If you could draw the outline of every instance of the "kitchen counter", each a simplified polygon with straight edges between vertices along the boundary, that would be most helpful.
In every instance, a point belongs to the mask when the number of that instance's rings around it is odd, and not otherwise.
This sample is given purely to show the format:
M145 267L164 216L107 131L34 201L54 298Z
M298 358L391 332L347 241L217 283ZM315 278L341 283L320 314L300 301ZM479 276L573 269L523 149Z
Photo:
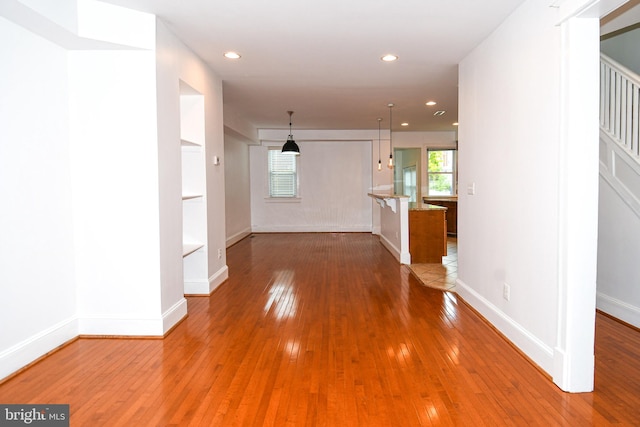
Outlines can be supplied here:
M409 209L409 249L412 264L421 263L441 263L443 258L447 253L447 226L446 213L448 209L445 207L424 203L411 203Z
M445 211L449 208L441 206L427 203L417 203L411 202L413 203L409 203L409 210L445 210Z
M457 204L458 206L457 196L447 197L441 197L435 196L433 197L423 197L423 202L431 204L438 205L448 208L446 215L447 217L447 230L448 234L453 235L457 235Z

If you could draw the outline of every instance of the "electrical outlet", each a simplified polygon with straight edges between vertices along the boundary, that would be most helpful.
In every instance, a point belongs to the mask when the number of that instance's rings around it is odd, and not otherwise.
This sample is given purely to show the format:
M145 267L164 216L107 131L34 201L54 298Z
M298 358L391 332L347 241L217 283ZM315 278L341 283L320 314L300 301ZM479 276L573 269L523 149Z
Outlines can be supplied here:
M503 298L507 301L511 300L510 299L510 285L506 283L504 283L503 286Z
M218 259L221 259L222 257L222 250L220 247L218 250Z

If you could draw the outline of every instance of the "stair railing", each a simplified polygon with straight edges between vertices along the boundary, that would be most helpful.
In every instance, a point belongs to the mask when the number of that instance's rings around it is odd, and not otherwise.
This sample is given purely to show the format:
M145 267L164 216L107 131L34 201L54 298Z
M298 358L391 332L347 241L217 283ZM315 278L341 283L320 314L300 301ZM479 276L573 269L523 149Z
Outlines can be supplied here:
M617 143L625 149L636 161L640 162L640 76L612 59L601 53L600 94L600 128L605 132Z

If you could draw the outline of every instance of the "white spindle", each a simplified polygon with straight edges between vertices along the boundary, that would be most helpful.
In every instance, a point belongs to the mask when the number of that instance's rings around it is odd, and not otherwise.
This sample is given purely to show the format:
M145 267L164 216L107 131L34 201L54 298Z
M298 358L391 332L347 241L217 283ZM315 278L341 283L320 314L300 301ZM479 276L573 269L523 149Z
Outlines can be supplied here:
M600 111L600 127L611 136L618 144L622 146L640 163L640 76L602 54L601 56Z

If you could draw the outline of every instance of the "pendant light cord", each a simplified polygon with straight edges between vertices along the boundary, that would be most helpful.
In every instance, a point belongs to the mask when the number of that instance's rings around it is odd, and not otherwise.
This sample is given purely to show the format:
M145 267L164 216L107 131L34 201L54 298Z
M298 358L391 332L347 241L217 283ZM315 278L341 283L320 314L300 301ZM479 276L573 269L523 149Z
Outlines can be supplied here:
M393 156L393 152L392 133L392 109L394 105L393 103L389 103L388 105L389 109L390 122L389 126L390 136L390 158L391 160ZM389 166L391 167L391 162Z
M379 127L378 143L379 159L378 163L381 163L381 142L380 144L381 138L381 124L382 118L378 118L378 129Z

